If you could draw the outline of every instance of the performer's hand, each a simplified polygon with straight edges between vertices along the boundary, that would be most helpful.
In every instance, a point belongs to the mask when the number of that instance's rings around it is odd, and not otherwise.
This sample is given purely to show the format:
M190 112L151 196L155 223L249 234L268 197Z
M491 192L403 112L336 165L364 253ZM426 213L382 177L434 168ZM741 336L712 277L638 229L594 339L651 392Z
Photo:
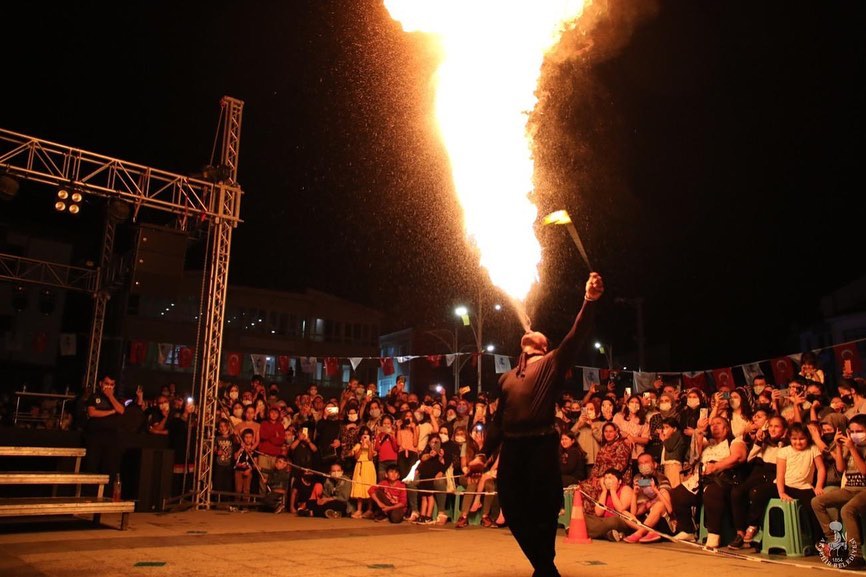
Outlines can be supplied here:
M604 291L604 287L602 277L598 273L592 272L586 284L585 291L585 297L587 300L594 301L599 299L602 295Z

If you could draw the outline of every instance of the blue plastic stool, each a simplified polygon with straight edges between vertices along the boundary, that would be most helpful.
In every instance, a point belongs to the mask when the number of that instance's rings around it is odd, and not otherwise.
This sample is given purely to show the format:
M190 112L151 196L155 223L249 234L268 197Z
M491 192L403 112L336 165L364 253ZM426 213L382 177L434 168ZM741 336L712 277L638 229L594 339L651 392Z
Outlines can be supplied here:
M769 555L772 550L780 550L790 557L797 557L806 555L807 551L813 550L811 530L809 519L809 512L799 501L785 502L775 497L769 501L764 517L763 524L762 554Z
M453 521L456 522L459 518L461 514L464 489L462 487L458 487L454 496ZM481 525L482 511L481 509L473 513L469 513L468 520L470 525ZM474 498L474 494L467 497L470 498Z

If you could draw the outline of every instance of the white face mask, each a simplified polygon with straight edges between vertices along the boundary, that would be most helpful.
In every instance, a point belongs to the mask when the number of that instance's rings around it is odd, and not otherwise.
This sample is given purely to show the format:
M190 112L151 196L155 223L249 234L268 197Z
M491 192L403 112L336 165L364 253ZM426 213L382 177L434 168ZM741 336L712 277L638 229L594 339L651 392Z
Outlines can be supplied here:
M239 396L239 393L236 391L231 391L229 394L229 398L232 400L236 400Z
M459 444L462 444L466 442L466 438L462 436L455 436L454 441Z
M332 478L338 478L342 477L343 474L342 471L332 471L330 474Z
M594 420L596 417L596 413L594 409L586 409L585 412L586 418L589 420Z
M349 414L347 417L349 422L356 422L358 419L358 415L356 414Z
M441 440L443 443L448 442L449 438L448 434L440 433L439 436Z
M757 386L753 386L753 390L755 394L755 395L759 395L765 390L765 386L761 385L755 385Z
M697 409L700 405L700 400L695 398L689 398L687 401L687 406L692 409Z
M423 414L421 411L417 411L413 413L415 418L416 422L420 422L423 418Z
M849 435L852 441L857 445L863 445L866 440L866 432L851 432Z
M660 402L659 407L660 411L666 412L671 410L672 406L673 405L669 402Z
M652 474L653 470L652 465L648 464L641 464L643 465L639 465L639 471L642 475L647 476Z

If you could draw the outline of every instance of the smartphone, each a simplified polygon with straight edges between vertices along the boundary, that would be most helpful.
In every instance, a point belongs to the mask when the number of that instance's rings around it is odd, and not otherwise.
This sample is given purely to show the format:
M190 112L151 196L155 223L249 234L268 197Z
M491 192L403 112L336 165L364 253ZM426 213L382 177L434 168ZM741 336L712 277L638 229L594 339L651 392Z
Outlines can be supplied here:
M301 431L301 434L306 437L307 435L308 437L308 429L307 427L303 427Z
M638 480L638 485L641 487L647 487L651 486L652 480L649 478L642 478Z
M626 398L627 397L631 396L632 392L632 388L631 387L626 387L624 390Z
M708 409L704 407L699 409L699 420L707 419L708 417Z
M370 398L373 396L373 392L372 390L368 390L366 393L366 395L369 399Z
M789 397L791 392L790 389L786 388L784 389L780 389L779 392L779 396L785 398Z
M644 392L643 394L643 398L646 399L650 399L650 392Z
M187 399L187 403L190 404L194 403L193 402L193 397L188 397Z

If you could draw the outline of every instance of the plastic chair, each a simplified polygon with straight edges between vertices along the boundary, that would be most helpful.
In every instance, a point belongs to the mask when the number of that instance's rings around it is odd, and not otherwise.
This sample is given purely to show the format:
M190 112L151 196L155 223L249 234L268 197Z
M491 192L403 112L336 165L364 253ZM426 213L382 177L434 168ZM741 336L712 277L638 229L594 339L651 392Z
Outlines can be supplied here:
M461 514L464 489L462 487L458 487L454 496L453 519L455 523L458 520ZM479 510L473 513L469 512L468 519L470 525L481 525L482 511L480 508ZM474 495L470 495L466 498L474 498Z
M813 550L811 530L809 519L809 512L799 501L785 502L775 497L769 501L764 517L763 524L762 554L769 555L772 550L780 550L788 556L804 556L808 551Z
M724 546L732 541L736 534L728 514L723 516L722 526L720 536L720 545ZM705 508L701 506L701 510L699 524L699 542L705 542L709 531L705 528L704 517Z

